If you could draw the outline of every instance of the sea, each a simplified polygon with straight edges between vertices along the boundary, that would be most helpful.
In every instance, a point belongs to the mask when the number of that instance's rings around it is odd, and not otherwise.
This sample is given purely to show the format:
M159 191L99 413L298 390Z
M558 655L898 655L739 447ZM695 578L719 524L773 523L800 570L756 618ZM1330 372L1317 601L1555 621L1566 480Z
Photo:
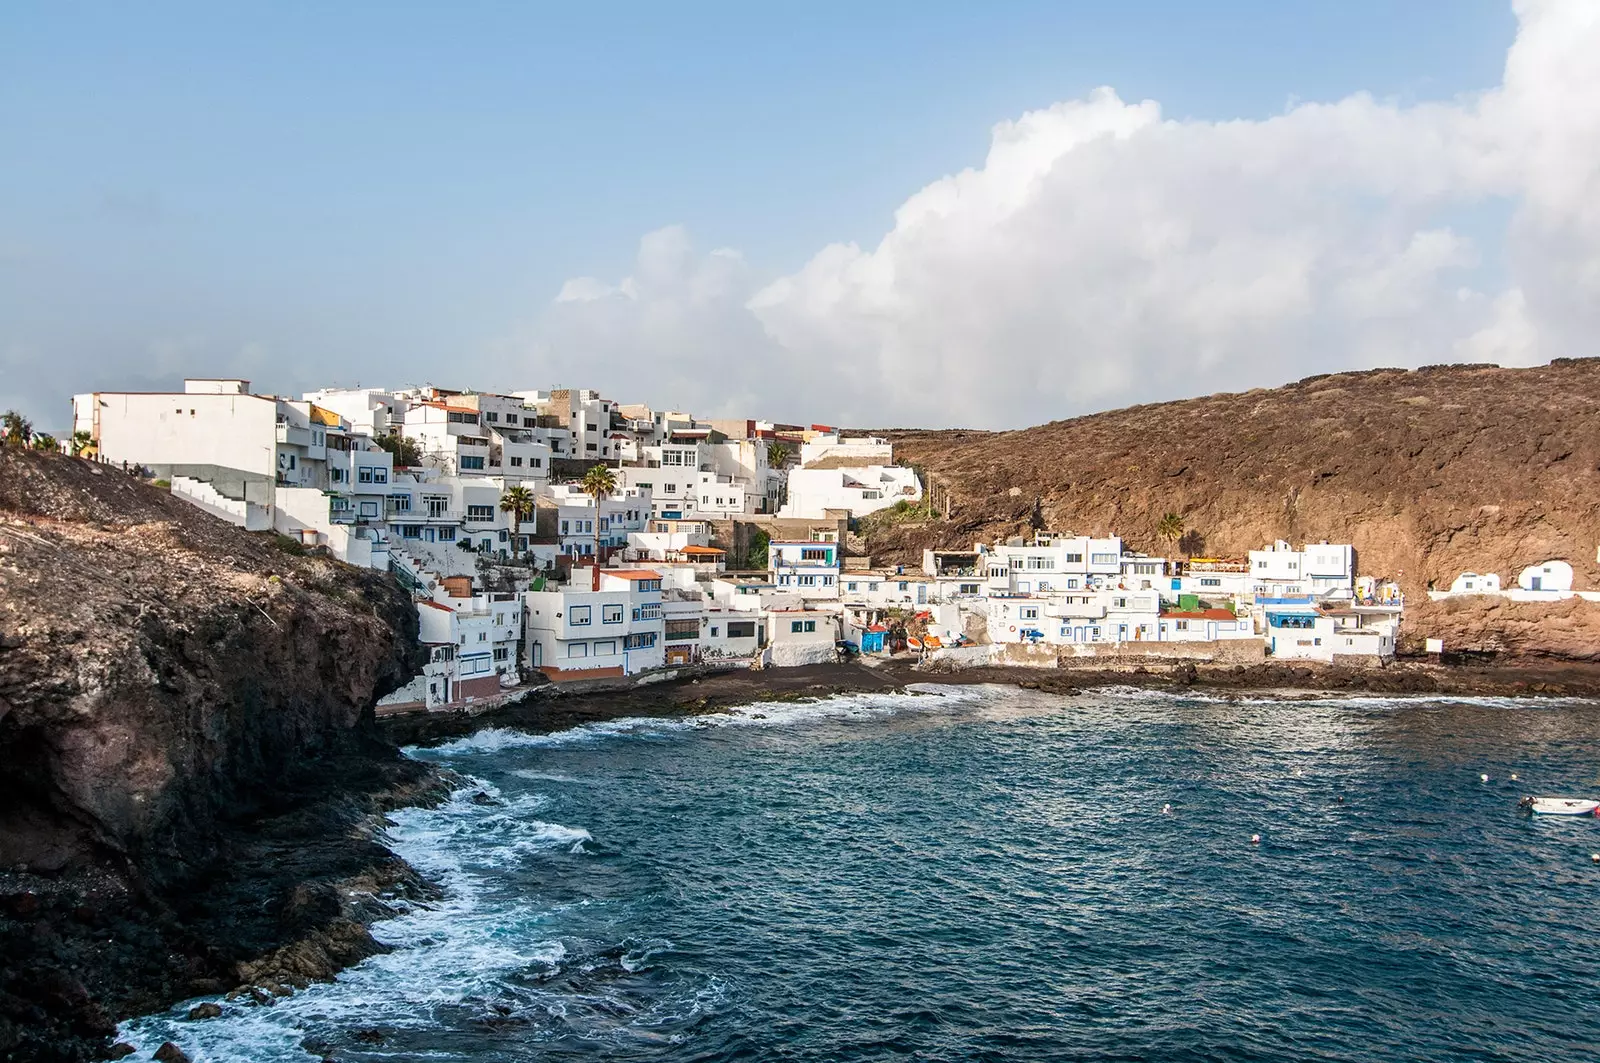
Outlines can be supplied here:
M437 902L405 905L373 931L394 950L269 1006L223 1001L221 1018L187 1021L191 1001L122 1026L142 1058L170 1039L197 1063L209 1061L938 1061L1506 1061L1595 1063L1600 1044L1600 820L1523 815L1517 801L1526 794L1600 797L1600 704L1572 699L1180 696L1118 687L1068 696L992 686L927 686L905 692L753 706L688 720L623 720L544 736L498 729L409 754L460 772L466 784L442 807L394 812L387 843L443 890Z

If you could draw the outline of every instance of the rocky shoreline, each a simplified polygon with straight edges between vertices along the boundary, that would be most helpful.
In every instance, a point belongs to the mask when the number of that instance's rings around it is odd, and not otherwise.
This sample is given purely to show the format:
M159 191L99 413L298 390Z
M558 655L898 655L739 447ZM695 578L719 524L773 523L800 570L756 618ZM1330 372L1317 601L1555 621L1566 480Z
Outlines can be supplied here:
M400 746L437 744L493 726L546 734L586 724L635 717L697 716L759 701L790 701L853 693L896 692L911 684L1001 684L1067 694L1113 685L1165 690L1268 695L1287 698L1327 694L1541 697L1600 697L1600 664L1539 659L1444 664L1408 659L1380 669L1356 669L1272 662L1247 666L1214 666L1184 662L1165 667L1047 669L1013 666L990 666L954 669L923 666L904 658L869 664L856 662L762 671L736 670L606 692L565 693L551 686L539 687L520 699L481 713L421 713L381 718L377 724L384 737Z

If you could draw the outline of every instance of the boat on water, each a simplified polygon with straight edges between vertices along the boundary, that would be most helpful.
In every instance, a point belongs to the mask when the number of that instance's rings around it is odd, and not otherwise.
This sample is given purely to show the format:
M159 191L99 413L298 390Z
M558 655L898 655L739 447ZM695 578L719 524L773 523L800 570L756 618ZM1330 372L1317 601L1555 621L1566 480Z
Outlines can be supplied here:
M1530 797L1522 798L1519 803L1521 807L1533 814L1576 816L1593 816L1600 815L1600 800L1548 797Z

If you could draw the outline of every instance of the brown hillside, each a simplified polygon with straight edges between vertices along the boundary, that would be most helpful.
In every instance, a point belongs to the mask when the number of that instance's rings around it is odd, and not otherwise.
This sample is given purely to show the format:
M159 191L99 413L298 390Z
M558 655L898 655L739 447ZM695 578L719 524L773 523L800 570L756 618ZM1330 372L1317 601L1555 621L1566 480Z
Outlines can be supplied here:
M1572 562L1580 588L1600 588L1600 359L1564 359L1540 368L1441 366L1412 371L1382 370L1312 377L1286 387L1127 408L1010 432L896 431L897 456L919 465L951 494L949 520L888 527L869 535L869 549L886 559L917 560L924 545L981 542L1039 527L1121 535L1132 547L1157 554L1178 552L1155 532L1160 517L1170 510L1184 515L1197 554L1237 555L1275 539L1352 542L1363 573L1397 578L1416 602L1430 582L1444 587L1461 571L1497 572L1509 583L1525 565L1555 557Z

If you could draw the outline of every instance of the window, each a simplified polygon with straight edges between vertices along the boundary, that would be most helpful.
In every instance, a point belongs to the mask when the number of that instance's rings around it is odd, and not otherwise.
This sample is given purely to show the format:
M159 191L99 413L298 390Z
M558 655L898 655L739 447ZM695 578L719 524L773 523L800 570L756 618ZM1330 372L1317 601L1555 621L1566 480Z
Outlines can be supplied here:
M489 422L498 422L498 413L490 411L484 414L485 419Z
M567 657L572 658L580 658L587 657L589 653L589 647L587 642L570 642L567 647Z
M675 483L669 482L664 485L664 493L671 494L677 494L677 484Z
M803 621L797 620L791 622L791 633L800 633L804 631Z
M513 467L521 467L523 464L523 459L518 456L512 456L509 460L510 465Z
M1123 609L1127 608L1127 599L1124 597L1118 597L1113 600L1114 608Z
M719 629L717 625L710 625L710 635L714 638L718 636Z
M1053 567L1050 556L1028 556L1026 568L1035 570L1050 569Z
M670 619L665 622L664 634L666 641L680 641L698 638L700 627L699 619Z
M462 469L477 470L481 470L485 468L485 458L481 456L474 456L464 455L460 457L460 465Z
M1187 631L1189 626L1188 620L1179 620L1174 623L1177 631Z
M587 605L573 606L569 611L569 623L573 626L583 626L591 624L591 607Z
M756 625L754 621L730 621L727 625L727 638L731 639L746 638L754 638L756 634Z
M377 502L373 501L363 501L359 503L359 513L362 518L376 518L379 514L379 506Z
M402 538L411 539L418 539L421 535L421 525L402 525L400 531Z
M329 470L331 481L335 483L342 483L348 481L348 474L347 470L337 467L331 467Z
M509 537L509 531L506 529L499 529L497 533L498 542L499 541L503 543L508 541Z
M1199 582L1202 587L1220 587L1222 582L1220 578L1210 578L1202 577Z
M800 555L802 561L821 561L826 562L828 559L829 551L824 548L802 548Z
M817 577L813 575L803 575L798 577L798 584L802 586L815 586L817 582Z
M856 591L858 588L858 584L854 581L846 583L846 589L849 591Z
M457 528L446 526L438 529L437 538L439 542L453 542L456 540Z
M968 594L975 595L979 593L979 589L978 584L972 583L964 583L958 585L957 593L962 594Z
M411 496L408 494L395 494L388 497L388 507L391 512L396 513L408 513L411 508Z
M656 635L653 631L648 633L632 634L624 638L624 649L636 649L649 648L655 646Z
M908 591L909 587L909 582L903 581L898 584L898 590L902 592Z
M496 647L493 652L493 659L497 662L504 662L508 660L509 656L508 649L503 647Z
M494 518L494 505L467 505L467 520L477 522L492 522Z
M1071 564L1081 564L1083 560L1083 554L1068 552L1063 555L1064 562Z
M458 665L458 674L465 676L489 673L492 669L490 658L486 653L467 657L463 657Z
M1038 611L1037 607L1025 607L1020 610L1020 618L1035 620L1038 618Z
M1116 564L1118 561L1118 555L1111 553L1095 553L1091 555L1091 562L1096 565Z
M607 624L617 624L623 622L623 607L619 604L602 604L602 623Z
M537 426L537 419L534 417L523 416L522 421L523 427L528 428L533 428Z
M562 535L569 534L569 522L563 519L560 523L560 531Z
M597 640L593 643L593 656L605 656L614 655L618 652L617 647L617 640L613 639Z

